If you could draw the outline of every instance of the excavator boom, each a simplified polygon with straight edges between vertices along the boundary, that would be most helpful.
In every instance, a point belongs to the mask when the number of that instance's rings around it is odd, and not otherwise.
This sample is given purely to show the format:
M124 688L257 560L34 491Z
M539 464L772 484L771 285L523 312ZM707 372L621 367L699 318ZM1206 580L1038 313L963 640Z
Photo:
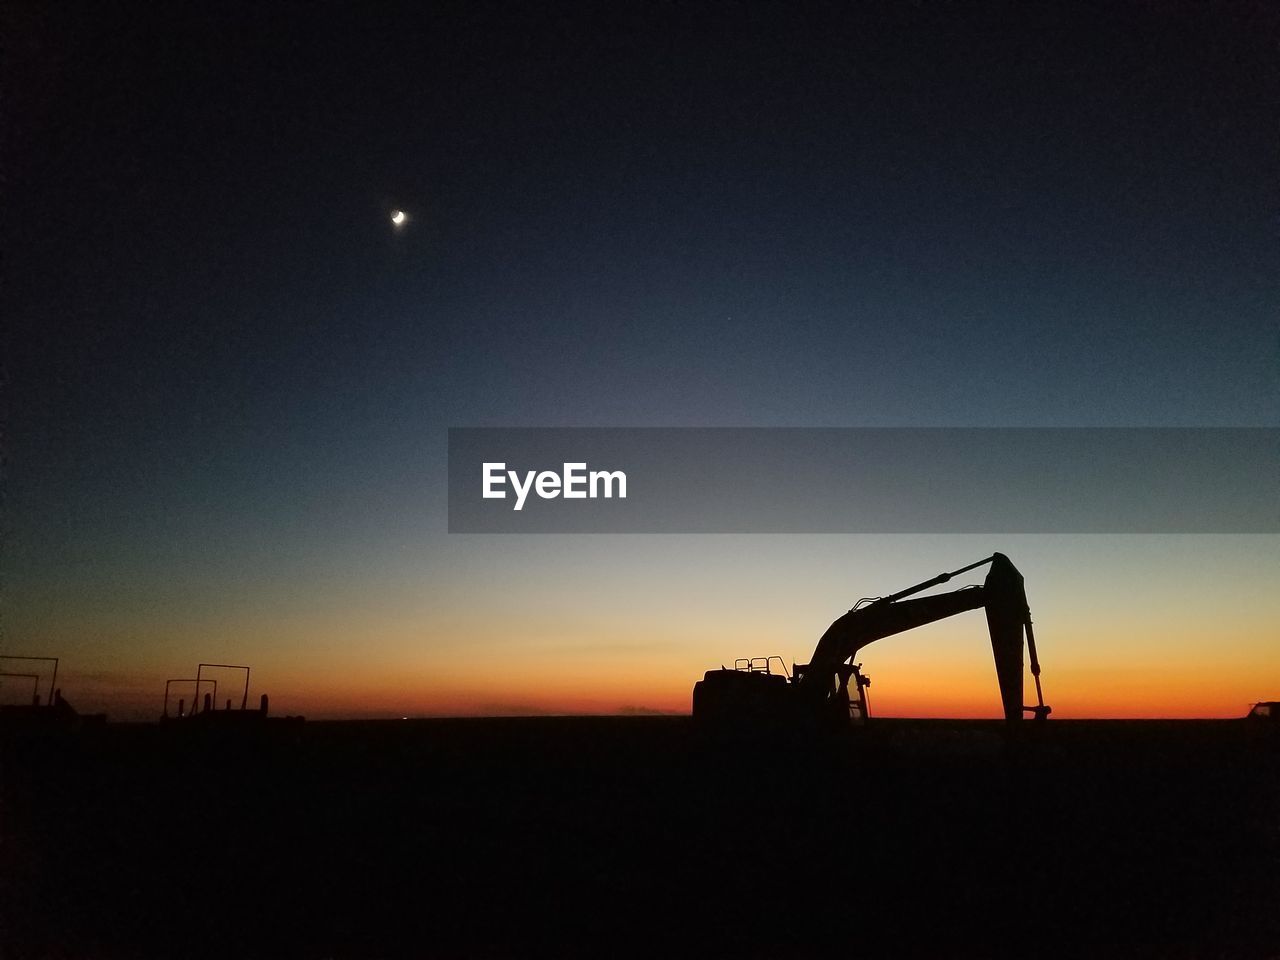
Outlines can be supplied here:
M861 648L874 641L977 608L985 609L1004 717L1008 720L1020 720L1028 710L1040 719L1048 715L1040 687L1040 671L1022 575L1005 555L996 553L987 558L852 609L833 622L819 640L809 663L798 670L794 683L801 698L812 710L839 713L840 704L849 704L847 686L851 674L859 677L859 685L866 683L858 672L847 665ZM991 564L984 583L941 594L913 596L984 564ZM1024 636L1036 685L1037 706L1023 706ZM695 716L698 712L699 689L695 686ZM728 678L720 677L718 687L726 690Z

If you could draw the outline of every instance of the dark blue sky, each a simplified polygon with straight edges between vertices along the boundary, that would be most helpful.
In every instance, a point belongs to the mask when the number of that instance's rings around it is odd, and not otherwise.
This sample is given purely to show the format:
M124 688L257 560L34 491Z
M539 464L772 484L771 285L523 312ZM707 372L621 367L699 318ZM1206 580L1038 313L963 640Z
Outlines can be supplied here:
M330 551L420 504L440 531L447 425L1275 425L1280 422L1277 153L1280 18L1267 4L1107 3L1041 6L1015 3L459 5L275 4L96 4L74 13L31 2L10 10L4 244L10 550L19 606L28 578L51 604L71 556L100 571L104 558L239 563L255 538ZM396 206L412 213L409 230L393 233L387 217Z

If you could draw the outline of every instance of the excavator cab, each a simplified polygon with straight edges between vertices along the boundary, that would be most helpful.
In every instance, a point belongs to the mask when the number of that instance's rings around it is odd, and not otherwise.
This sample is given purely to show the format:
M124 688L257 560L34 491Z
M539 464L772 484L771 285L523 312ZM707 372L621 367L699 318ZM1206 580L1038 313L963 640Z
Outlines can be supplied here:
M848 703L848 716L850 723L857 725L865 722L870 717L867 690L871 684L871 679L861 672L861 663L850 663L841 668L841 681ZM854 694L849 694L849 684L853 684Z
M789 672L780 656L737 659L733 668L724 667L706 672L703 679L695 684L693 694L693 714L699 723L717 727L728 723L749 727L765 727L783 724L790 725L822 719L827 726L838 727L863 724L869 717L867 690L872 681L861 672L861 664L848 663L840 665L834 678L824 708L815 715L799 692L799 683L809 665L795 663Z
M849 661L838 666L832 679L828 700L828 719L837 726L862 724L870 718L867 690L871 684L871 679L861 672L862 664ZM798 664L794 666L794 681L798 684L809 669L809 664Z

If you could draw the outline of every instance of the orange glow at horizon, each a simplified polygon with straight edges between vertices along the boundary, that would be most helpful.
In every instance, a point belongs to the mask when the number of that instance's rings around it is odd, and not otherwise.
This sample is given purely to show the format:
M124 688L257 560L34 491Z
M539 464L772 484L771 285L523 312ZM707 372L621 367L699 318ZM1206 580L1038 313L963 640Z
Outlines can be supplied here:
M9 624L10 651L62 656L57 683L74 707L122 719L150 720L160 715L165 679L192 675L198 660L252 664L250 701L267 692L273 714L301 714L313 718L689 712L693 685L705 672L742 656L780 655L788 665L806 660L825 627L860 597L921 580L943 559L952 566L991 551L989 538L698 538L528 538L444 541L423 570L395 551L380 565L362 556L350 576L316 574L311 581L252 581L199 603L181 589L144 595L139 584L113 601L99 595L74 605L26 604ZM1280 698L1280 598L1271 581L1280 564L1280 537L1025 537L999 541L1024 574L1036 628L1046 700L1056 718L1228 718L1243 716L1252 702ZM856 656L873 682L869 692L872 716L981 718L1001 715L985 619L976 611L870 644ZM18 694L0 686L0 703ZM1028 674L1024 702L1035 699Z
M394 682L370 674L354 677L349 673L291 678L275 671L258 671L250 699L267 690L274 714L300 714L315 718L488 716L688 714L693 683L703 675L700 669L672 672L655 668L618 674L585 670L554 676L534 670L505 677L438 678L407 676ZM1133 667L1048 669L1044 673L1045 698L1057 719L1232 718L1243 716L1252 702L1269 697L1252 672L1244 668L1207 675L1196 669ZM872 716L970 719L999 718L1000 709L993 668L983 663L943 664L933 673L914 663L862 657L873 683L869 693ZM76 706L107 712L122 719L152 719L160 713L164 678L140 682L121 676L78 677L72 669L60 673L59 686L76 692ZM1034 685L1028 673L1024 687L1024 702L1034 703ZM178 695L190 702L189 690L174 691L174 708Z

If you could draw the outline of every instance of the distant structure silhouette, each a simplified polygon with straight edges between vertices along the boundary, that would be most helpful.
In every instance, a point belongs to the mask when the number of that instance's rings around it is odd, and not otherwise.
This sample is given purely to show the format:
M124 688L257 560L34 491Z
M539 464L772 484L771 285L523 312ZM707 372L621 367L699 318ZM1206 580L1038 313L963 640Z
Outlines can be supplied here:
M181 721L182 725L203 729L245 729L254 727L268 721L270 700L266 693L260 694L257 709L248 709L250 666L242 665L202 662L197 665L195 676L166 680L164 699L160 718L162 723ZM233 697L223 698L224 707L221 711L215 708L218 700L218 679L204 675L205 670L241 670L245 676L239 708L235 707ZM179 698L176 716L171 715L169 705L174 684L191 685L195 690L190 713L185 711L185 698ZM302 721L303 717L272 718L272 725L279 720L294 722Z
M21 670L0 670L0 679L9 678L32 682L31 699L25 703L12 703L0 707L3 732L37 736L79 731L86 723L96 726L106 722L105 714L82 715L64 698L61 688L56 685L60 658L51 656L0 654L0 664L11 662L50 664L47 697L40 692L44 673Z

